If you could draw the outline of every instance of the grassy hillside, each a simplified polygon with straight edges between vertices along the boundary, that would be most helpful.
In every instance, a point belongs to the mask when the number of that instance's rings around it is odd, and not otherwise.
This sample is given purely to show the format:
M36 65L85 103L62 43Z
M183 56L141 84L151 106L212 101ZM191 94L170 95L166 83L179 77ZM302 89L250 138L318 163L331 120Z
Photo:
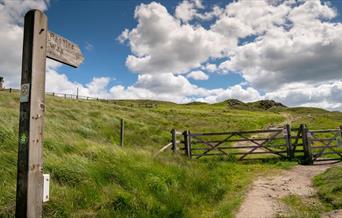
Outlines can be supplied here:
M277 164L265 163L237 163L226 161L219 161L215 158L189 162L183 155L173 155L167 152L154 159L151 155L170 140L170 129L175 128L181 131L187 129L194 131L211 131L255 129L286 122L288 118L295 126L304 122L313 127L331 128L339 125L342 120L342 113L333 113L322 110L297 108L298 109L250 110L232 109L223 103L214 105L202 104L179 105L165 102L145 101L114 101L110 103L92 101L63 99L49 96L46 105L44 156L44 172L52 174L50 201L44 205L44 217L232 217L242 199L244 192L254 177L290 165L281 161ZM0 92L0 217L13 215L15 204L15 190L17 151L17 139L19 103L18 93ZM119 139L119 119L124 117L126 124L125 148L118 147Z

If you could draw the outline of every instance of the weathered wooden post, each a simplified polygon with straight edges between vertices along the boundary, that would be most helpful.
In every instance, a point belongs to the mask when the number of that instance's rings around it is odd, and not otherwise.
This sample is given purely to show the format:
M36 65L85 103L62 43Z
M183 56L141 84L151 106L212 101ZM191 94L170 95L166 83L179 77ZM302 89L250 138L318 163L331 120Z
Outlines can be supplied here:
M187 151L188 147L187 143L188 141L187 137L188 137L186 129L182 134L183 134L184 147L185 155L189 154L188 153Z
M43 167L42 154L44 120L45 102L45 77L46 57L50 58L69 65L76 67L83 61L83 57L77 45L73 44L68 40L48 31L47 17L40 10L32 10L25 14L24 29L24 35L22 61L22 72L21 85L20 106L18 152L17 175L16 208L16 217L23 218L38 218L42 217L42 202L48 200L48 193L43 193L43 175L42 171Z
M294 155L294 153L291 140L291 126L288 124L286 124L284 128L285 128L285 137L287 152L287 156L290 160L293 159Z
M337 136L336 141L337 148L342 148L342 125L340 126L339 127L339 131Z
M183 132L184 140L185 149L185 153L188 157L190 160L191 158L190 138L188 137L190 137L189 130L187 130Z
M174 154L175 153L177 152L177 148L176 133L176 129L172 129L171 132L172 141L171 139L172 144L172 148Z
M0 90L3 89L3 85L4 81L3 77L0 77Z
M45 77L46 55L47 27L47 17L41 12L36 10L32 10L25 15L24 28L24 40L23 45L22 68L21 89L20 104L19 139L18 159L17 180L16 211L16 217L28 217L33 218L38 217L42 217L43 189L42 156L43 132L43 118L45 107Z
M12 92L12 88L10 88L9 90L10 94Z
M123 147L124 145L124 119L121 119L120 122L120 146Z
M304 159L303 164L310 165L314 164L313 163L311 147L311 143L308 136L309 132L307 126L304 124L302 124L302 138L304 154Z
M77 92L76 99L80 98L79 97L79 88L77 86Z
M188 138L187 136L188 140L188 144L187 142L188 146L188 158L191 159L192 159L192 145L191 140L192 142L191 133L188 129Z

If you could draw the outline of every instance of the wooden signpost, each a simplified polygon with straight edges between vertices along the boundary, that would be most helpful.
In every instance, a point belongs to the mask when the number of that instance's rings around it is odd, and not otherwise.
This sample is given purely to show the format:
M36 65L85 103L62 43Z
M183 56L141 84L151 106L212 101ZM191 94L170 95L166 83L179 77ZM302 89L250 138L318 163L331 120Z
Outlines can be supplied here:
M37 218L42 217L43 189L43 163L42 159L45 100L45 79L46 57L56 60L74 67L78 67L83 60L83 56L78 46L58 35L48 31L48 21L46 15L38 10L31 10L25 15L22 63L21 93L20 100L19 137L17 175L16 213L16 217L22 217Z

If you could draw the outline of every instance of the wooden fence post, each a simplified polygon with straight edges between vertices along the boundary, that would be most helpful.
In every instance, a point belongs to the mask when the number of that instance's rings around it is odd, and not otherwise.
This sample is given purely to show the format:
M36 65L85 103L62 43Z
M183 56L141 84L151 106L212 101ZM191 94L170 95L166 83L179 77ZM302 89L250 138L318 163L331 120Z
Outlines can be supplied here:
M191 131L187 130L183 132L184 137L185 153L188 157L190 160L191 158L191 147L190 132Z
M10 94L12 92L12 88L10 88L9 90Z
M188 134L186 129L183 133L184 141L184 147L185 155L188 155Z
M314 164L313 163L311 147L311 143L308 136L309 132L307 126L304 124L302 124L302 139L303 143L304 157L303 164L310 165Z
M191 137L191 133L188 129L188 143L187 143L189 147L188 150L188 155L189 159L192 159L192 147L191 140L192 142Z
M286 124L285 127L286 133L285 138L287 149L287 156L290 160L293 159L294 155L294 152L292 147L291 136L291 126L288 124Z
M339 131L338 138L340 139L337 139L337 148L338 148L342 147L342 125L340 125L339 127Z
M120 122L120 146L123 147L124 145L124 119L121 119Z
M77 86L77 92L76 99L80 98L79 97L79 88Z
M177 148L176 133L176 129L172 129L171 131L172 139L172 147L173 153L176 153L177 152Z
M19 132L17 176L16 209L16 217L38 218L42 217L43 189L43 164L42 160L43 130L45 103L45 77L46 55L47 33L47 17L41 12L37 10L31 10L25 15L24 28L24 34L22 64L21 91L20 100Z

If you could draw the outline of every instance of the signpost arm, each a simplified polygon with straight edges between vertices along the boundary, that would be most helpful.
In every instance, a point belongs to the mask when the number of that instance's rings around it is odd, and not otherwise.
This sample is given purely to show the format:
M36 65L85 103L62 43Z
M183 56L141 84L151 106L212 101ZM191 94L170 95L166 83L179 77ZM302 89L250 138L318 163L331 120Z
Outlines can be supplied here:
M45 106L45 77L46 55L47 31L47 17L41 11L35 10L31 10L25 16L22 67L21 92L20 103L19 134L18 164L17 181L16 213L16 217L27 217L31 218L42 217L43 187L42 158L43 132L43 121Z

